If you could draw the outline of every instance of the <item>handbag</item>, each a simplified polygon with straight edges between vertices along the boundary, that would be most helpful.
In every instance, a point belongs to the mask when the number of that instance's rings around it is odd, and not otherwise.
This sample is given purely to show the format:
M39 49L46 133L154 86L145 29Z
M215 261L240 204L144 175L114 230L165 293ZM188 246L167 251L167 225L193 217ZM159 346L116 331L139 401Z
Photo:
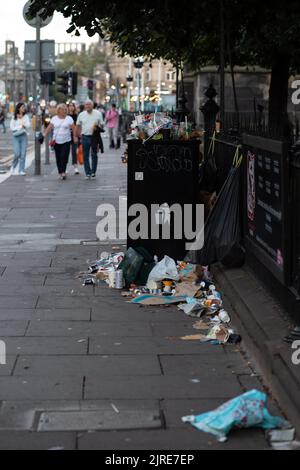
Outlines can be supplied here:
M78 164L83 165L84 161L83 154L83 148L81 143L78 147L77 152L77 160Z
M25 129L21 129L19 130L15 130L13 131L13 135L14 137L18 137L23 135L26 134L26 130Z

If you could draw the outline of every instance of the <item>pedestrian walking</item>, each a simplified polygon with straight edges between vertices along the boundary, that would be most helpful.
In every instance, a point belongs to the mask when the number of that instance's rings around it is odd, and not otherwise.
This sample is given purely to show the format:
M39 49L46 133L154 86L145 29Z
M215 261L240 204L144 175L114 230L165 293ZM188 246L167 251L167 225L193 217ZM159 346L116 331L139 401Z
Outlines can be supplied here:
M10 126L13 136L13 143L14 157L11 169L11 174L16 175L25 176L26 156L28 144L28 131L31 125L28 115L26 113L26 109L24 103L18 103L15 109L14 115L11 120ZM17 167L19 164L19 169L17 173Z
M73 132L72 130L71 132L71 136L72 138L71 145L72 163L74 170L75 175L78 175L79 173L77 157L77 152L79 143L78 142L77 135L75 136ZM75 126L77 123L78 115L76 105L72 102L68 104L68 114L73 120ZM75 143L75 138L76 136L76 141Z
M1 105L0 108L0 127L1 125L3 129L3 133L6 133L6 123L5 125L6 114L4 109Z
M109 132L109 134L110 148L114 148L117 149L118 145L118 140L119 118L119 114L116 109L116 105L112 103L111 109L107 111L106 116L106 124L108 128Z
M93 109L94 107L93 101L87 100L85 103L85 110L79 114L77 121L77 136L81 136L81 142L83 147L84 165L86 175L86 179L96 178L97 167L98 165L98 149L95 145L95 138L93 138L94 133L98 131L98 128L103 128L104 123L102 115L99 111ZM90 164L90 152L92 157L92 167Z
M50 143L50 144L54 149L56 157L56 162L59 175L60 179L66 180L66 169L68 164L71 145L72 140L72 136L71 132L73 132L74 138L74 142L78 143L76 131L76 127L74 121L72 117L68 116L68 109L66 104L59 104L57 107L57 115L51 119L50 124L47 128L45 132L45 136L53 130L53 138Z

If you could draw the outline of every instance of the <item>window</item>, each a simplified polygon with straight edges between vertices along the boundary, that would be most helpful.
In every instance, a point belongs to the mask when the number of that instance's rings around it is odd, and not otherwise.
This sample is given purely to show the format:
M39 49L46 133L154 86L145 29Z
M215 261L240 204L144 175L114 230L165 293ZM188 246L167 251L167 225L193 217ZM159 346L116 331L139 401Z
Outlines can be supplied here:
M152 76L151 69L149 69L146 71L145 78L147 82L150 82L152 78Z
M166 70L166 81L173 81L173 83L176 79L176 71L172 70L168 70L167 72Z

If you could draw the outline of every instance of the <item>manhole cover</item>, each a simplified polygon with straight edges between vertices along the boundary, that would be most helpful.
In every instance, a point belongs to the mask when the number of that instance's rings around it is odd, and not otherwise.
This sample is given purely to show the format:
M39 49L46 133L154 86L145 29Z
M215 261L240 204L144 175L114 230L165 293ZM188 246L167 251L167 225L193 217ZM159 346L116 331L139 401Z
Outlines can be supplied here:
M38 424L38 431L84 431L89 430L93 431L145 429L156 429L162 427L162 420L160 414L157 410L123 410L118 412L115 410L87 411L83 410L81 411L55 411L43 412L40 416Z

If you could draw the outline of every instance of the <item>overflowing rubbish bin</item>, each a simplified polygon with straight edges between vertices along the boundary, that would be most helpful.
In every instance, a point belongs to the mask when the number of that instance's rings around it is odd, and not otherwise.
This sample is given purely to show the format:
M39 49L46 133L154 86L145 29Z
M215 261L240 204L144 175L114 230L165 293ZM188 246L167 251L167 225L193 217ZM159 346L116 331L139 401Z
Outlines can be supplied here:
M141 140L128 140L128 235L127 239L128 247L144 247L153 255L157 255L160 260L165 254L177 260L183 259L187 251L187 243L192 241L190 235L196 228L196 214L197 206L200 147L199 140L184 141L180 140L149 140L145 142Z

